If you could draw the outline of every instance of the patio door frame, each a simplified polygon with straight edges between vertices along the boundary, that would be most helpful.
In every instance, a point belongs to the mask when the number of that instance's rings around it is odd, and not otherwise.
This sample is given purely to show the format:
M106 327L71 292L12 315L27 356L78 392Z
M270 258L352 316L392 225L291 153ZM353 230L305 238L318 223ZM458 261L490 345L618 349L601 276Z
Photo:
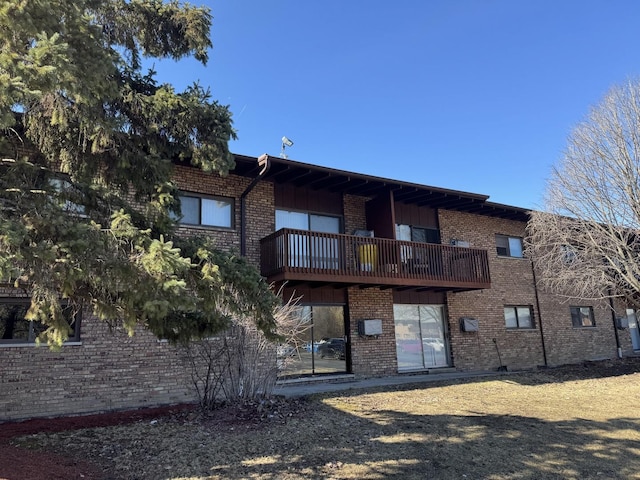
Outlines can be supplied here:
M399 372L424 370L450 367L452 363L451 359L446 304L414 304L394 303L394 330L396 338L396 355ZM432 336L426 337L424 326L426 319L421 318L421 307L430 307L439 309L438 328L441 335L437 338ZM416 307L418 314L417 318L396 318L396 307ZM445 360L444 364L438 365L437 359L432 366L427 364L427 349L435 356L435 349L442 349L441 355ZM402 354L406 358L415 357L413 366L401 367L401 358ZM410 323L417 321L417 332L410 332ZM401 332L399 327L404 327L406 332ZM421 366L415 362L420 357Z
M309 308L309 315L310 327L307 331L310 338L306 339L304 347L299 349L300 352L298 358L301 358L300 370L286 373L280 378L288 378L299 377L340 375L351 372L351 348L350 327L348 305L341 303L303 303L300 304L300 308ZM343 338L345 342L344 347L344 359L337 359L344 362L344 369L335 371L322 371L322 367L317 367L318 362L333 362L336 360L331 358L326 360L320 358L317 350L323 337L322 333L316 331L316 320L314 317L314 309L325 307L342 307L342 335L338 336L337 331L335 336L328 338ZM308 357L308 363L301 360Z
M337 269L340 265L343 254L340 250L337 239L327 238L312 238L303 234L294 234L289 237L290 267L307 267L326 269ZM275 227L277 231L283 228L290 228L312 232L338 234L342 233L343 227L343 220L341 216L291 209L277 208L275 215Z

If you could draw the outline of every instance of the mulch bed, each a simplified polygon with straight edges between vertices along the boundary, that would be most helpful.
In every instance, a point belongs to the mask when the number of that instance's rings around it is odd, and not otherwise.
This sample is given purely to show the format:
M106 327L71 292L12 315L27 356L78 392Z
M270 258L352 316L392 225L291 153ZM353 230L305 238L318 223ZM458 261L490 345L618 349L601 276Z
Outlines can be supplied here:
M15 447L9 444L11 438L38 433L55 432L126 424L195 411L193 405L179 405L167 407L151 408L92 415L54 418L48 419L34 419L20 422L0 423L0 480L54 480L83 479L100 480L104 478L102 470L90 463L75 460L68 456L56 453Z
M79 461L69 456L41 450L33 450L12 446L10 442L12 438L25 436L38 433L53 433L74 430L130 424L170 417L199 417L198 409L192 403L172 406L132 410L90 415L52 418L43 418L0 424L0 480L56 480L81 479L102 480L106 478L101 468L87 461ZM286 417L296 415L306 408L306 400L297 399L288 401L283 399L274 399L258 403L248 403L242 406L223 408L211 412L210 417L200 417L200 422L231 426L247 429L258 428L262 424L281 420Z

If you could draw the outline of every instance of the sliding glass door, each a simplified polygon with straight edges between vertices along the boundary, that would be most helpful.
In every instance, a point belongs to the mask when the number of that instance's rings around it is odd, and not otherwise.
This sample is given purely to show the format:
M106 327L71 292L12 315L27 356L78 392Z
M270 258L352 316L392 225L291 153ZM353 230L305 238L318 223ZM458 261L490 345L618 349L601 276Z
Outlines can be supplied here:
M445 326L444 309L443 305L418 305L394 304L394 316L397 358L399 371L404 371L443 367L449 366L449 359L448 344Z
M308 239L306 235L295 234L288 237L288 266L295 267L310 267L310 261ZM285 211L281 210L276 210L276 231L284 228L288 228L300 230L309 230L309 221L308 214L300 212Z
M278 362L280 369L280 377L291 377L320 374L343 373L347 371L347 363L348 345L345 328L344 309L343 305L315 305L300 307L298 311L299 319L297 330L297 334L288 344L280 346L278 350Z
M340 252L338 240L334 238L317 237L300 234L289 235L287 247L288 251L288 266L297 267L308 267L328 269L337 269L339 266ZM323 233L341 233L341 223L338 217L277 209L276 214L276 230L287 228Z

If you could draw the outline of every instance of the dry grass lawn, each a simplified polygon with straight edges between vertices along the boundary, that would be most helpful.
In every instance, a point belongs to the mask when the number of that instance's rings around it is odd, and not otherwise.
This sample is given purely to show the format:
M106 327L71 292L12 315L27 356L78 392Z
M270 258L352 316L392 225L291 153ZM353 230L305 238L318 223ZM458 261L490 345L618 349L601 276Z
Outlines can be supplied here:
M186 414L128 425L35 435L19 438L13 444L66 452L98 464L108 479L284 479L490 479L640 479L640 372L640 361L634 360L621 364L617 362L477 379L406 386L395 389L356 391L327 394L282 406L281 411L260 422L236 420L221 411L205 421Z

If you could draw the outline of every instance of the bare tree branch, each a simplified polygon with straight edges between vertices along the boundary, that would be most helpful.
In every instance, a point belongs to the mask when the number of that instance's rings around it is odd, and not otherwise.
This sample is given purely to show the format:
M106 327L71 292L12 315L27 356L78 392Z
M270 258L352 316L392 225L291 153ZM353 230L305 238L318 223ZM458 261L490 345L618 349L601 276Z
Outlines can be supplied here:
M640 226L640 82L630 81L623 85L612 88L600 103L592 109L586 119L573 130L561 162L553 169L547 187L544 212L532 212L528 228L527 253L534 261L542 286L558 294L587 299L618 297L637 305L640 300L640 239L638 235Z

